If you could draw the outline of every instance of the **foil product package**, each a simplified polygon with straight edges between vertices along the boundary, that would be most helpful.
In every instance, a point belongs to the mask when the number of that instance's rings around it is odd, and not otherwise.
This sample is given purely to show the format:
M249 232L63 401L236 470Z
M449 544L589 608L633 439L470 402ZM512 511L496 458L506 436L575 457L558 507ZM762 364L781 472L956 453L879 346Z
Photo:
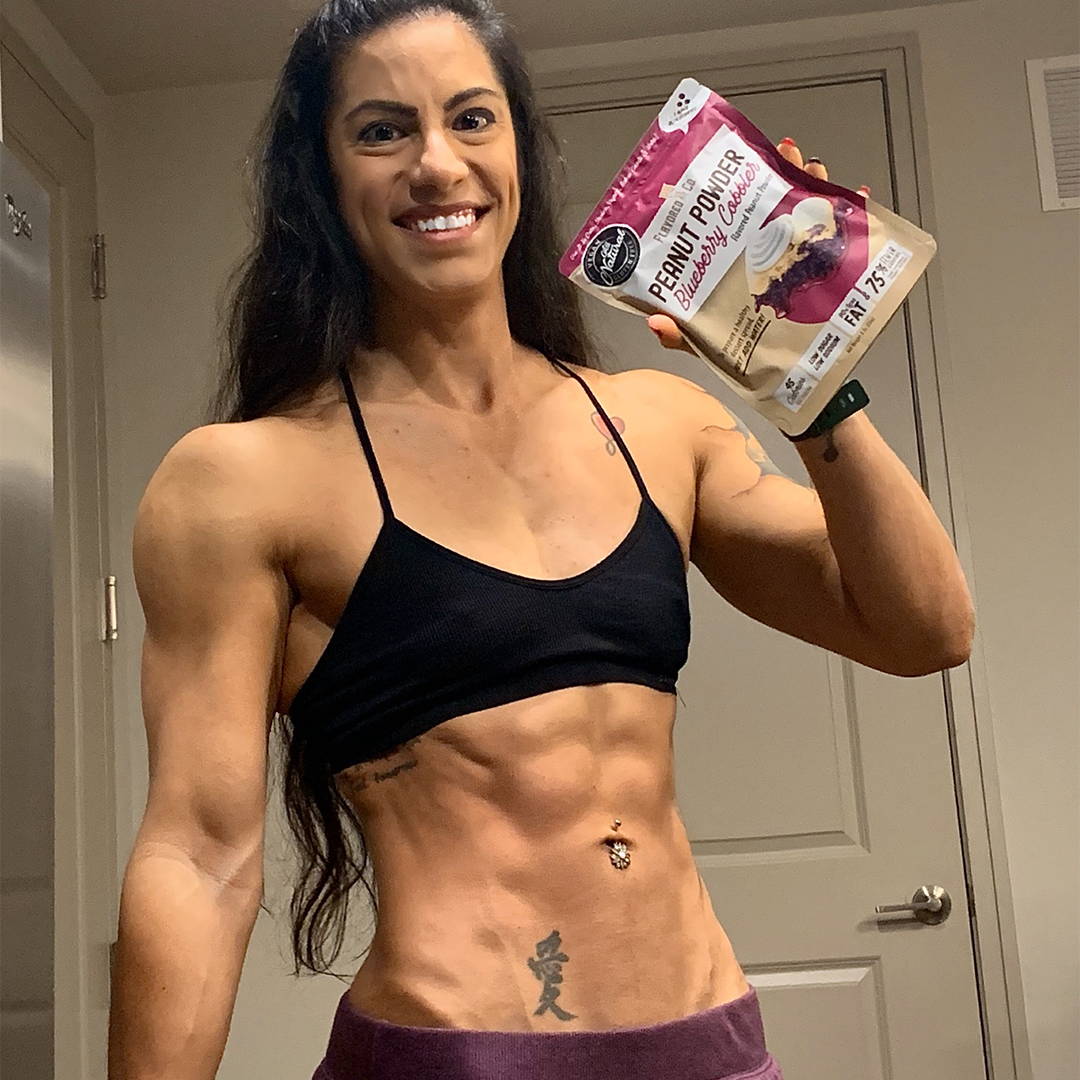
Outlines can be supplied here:
M659 313L672 317L697 355L752 407L789 435L802 435L844 382L925 270L937 248L931 235L862 195L811 175L784 159L772 142L726 100L690 77L676 87L560 260L559 271L582 289L616 307L646 316Z

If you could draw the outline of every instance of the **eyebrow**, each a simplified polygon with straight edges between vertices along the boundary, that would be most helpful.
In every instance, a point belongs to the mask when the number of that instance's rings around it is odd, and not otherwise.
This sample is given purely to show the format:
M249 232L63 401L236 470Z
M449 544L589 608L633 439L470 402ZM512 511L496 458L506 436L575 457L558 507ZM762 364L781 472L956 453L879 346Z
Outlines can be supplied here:
M367 99L352 108L345 116L343 122L347 124L356 114L366 109L375 109L392 113L411 118L416 116L419 112L416 108L398 101L383 99ZM478 86L462 90L456 93L444 103L444 111L449 111L466 101L483 94L497 96L496 91L486 87Z

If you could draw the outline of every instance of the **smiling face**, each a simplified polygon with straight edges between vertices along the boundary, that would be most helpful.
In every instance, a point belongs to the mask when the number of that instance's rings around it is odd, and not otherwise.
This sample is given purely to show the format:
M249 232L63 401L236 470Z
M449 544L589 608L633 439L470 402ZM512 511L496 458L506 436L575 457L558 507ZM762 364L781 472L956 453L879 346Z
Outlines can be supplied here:
M458 298L501 288L501 264L521 211L515 137L508 103L489 56L471 30L455 16L440 13L399 20L357 43L340 66L325 130L342 219L376 281L400 299ZM431 227L437 217L458 228L442 230Z

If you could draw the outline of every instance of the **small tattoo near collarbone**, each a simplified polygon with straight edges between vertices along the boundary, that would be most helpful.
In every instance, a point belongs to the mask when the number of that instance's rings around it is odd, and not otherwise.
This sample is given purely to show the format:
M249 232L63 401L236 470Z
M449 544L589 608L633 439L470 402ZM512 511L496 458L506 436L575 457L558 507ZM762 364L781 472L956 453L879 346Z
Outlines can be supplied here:
M561 972L561 965L570 959L561 949L561 939L558 931L553 929L550 935L536 944L537 956L528 958L527 963L537 979L543 982L539 1008L534 1011L534 1015L540 1015L550 1010L557 1019L564 1020L576 1019L576 1014L569 1013L556 1004L556 1000L560 995L559 985L564 981Z
M611 426L605 423L603 418L599 413L594 411L591 415L591 420L594 426L606 440L605 447L609 455L615 455L618 451L611 428L616 429L621 436L625 431L625 423L620 417L610 416Z
M353 793L362 792L370 786L392 779L404 771L414 768L420 763L412 748L421 740L417 737L412 739L380 756L344 770L337 778L339 785Z

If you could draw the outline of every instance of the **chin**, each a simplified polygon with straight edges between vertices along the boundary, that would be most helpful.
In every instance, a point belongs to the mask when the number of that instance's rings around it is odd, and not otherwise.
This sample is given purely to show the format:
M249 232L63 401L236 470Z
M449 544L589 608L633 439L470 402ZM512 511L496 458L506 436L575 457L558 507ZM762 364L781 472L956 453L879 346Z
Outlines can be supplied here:
M422 295L429 298L464 298L483 294L491 289L494 275L448 270L445 274L436 273L407 278L403 285L402 292Z

